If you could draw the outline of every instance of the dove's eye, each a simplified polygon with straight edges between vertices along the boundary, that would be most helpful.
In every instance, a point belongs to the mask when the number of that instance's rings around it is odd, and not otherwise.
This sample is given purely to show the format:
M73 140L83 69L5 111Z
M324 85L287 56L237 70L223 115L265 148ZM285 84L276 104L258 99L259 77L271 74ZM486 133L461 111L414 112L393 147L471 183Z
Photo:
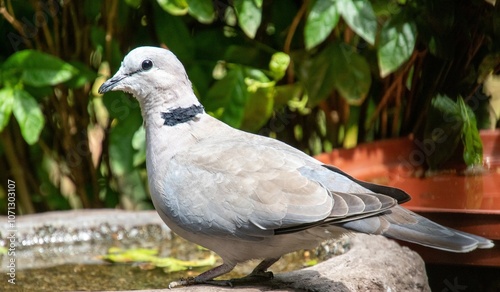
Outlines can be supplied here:
M142 69L146 71L151 69L153 66L153 62L150 60L144 60L142 63Z

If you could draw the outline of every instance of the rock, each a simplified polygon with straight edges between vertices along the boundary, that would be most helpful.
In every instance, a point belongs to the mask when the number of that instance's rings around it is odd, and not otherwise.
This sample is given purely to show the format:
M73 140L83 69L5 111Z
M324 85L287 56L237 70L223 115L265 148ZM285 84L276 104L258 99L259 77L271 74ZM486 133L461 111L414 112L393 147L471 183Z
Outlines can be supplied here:
M430 291L423 261L418 254L405 247L399 246L396 242L380 236L352 233L350 237L351 247L349 251L309 268L283 273L275 273L275 278L271 281L232 288L209 286L192 286L172 289L142 290L145 291L203 291L213 292L218 291L247 292L272 291ZM44 262L44 265L33 265L39 268L73 261L73 255L86 258L93 258L94 254L105 254L109 244L118 239L122 243L128 241L133 242L137 239L163 240L169 236L169 231L155 211L130 212L117 210L82 210L78 211L59 212L22 216L16 219L16 259L24 263ZM0 241L0 247L8 244L5 237L11 232L6 224L6 217L0 217ZM58 253L39 252L40 248L50 249L44 246L48 244L63 244L72 250L57 248ZM5 268L8 257L2 257L0 261ZM75 247L85 247L85 249L75 251ZM86 247L86 243L93 244Z
M195 286L161 290L151 290L149 291L210 292L230 291L247 292L270 291L337 291L341 292L348 291L430 291L423 261L419 255L406 247L401 247L395 242L384 237L364 234L353 234L351 241L352 247L347 253L332 258L315 266L291 272L276 274L274 279L268 282L242 287L237 286L232 288L208 286Z
M352 249L344 254L330 259L313 267L278 275L276 279L295 289L310 291L430 291L424 263L420 256L406 247L401 247L395 242L384 237L364 234L355 234L352 239Z

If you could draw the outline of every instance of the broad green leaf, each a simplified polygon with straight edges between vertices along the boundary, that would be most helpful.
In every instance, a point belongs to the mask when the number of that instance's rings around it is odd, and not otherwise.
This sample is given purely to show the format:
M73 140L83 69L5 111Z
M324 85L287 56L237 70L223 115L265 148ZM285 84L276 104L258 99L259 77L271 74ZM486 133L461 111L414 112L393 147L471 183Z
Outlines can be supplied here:
M256 92L252 93L248 98L245 108L243 120L240 128L246 131L253 132L257 131L268 121L271 116L273 112L274 100L273 101L274 92L274 88L259 88Z
M134 134L132 140L132 145L133 149L137 151L134 155L133 160L133 165L136 166L136 167L145 162L146 158L146 144L145 129L142 124Z
M45 121L43 114L38 104L34 98L27 92L23 90L18 89L14 89L13 113L20 127L22 136L26 142L30 145L32 145L38 141L42 129L43 129Z
M216 117L222 121L236 128L240 127L244 118L245 107L249 94L245 80L244 68L241 66L235 66L230 69L225 77L217 82L212 86L203 100L206 110L213 113L219 113Z
M258 130L268 121L272 114L274 102L274 88L275 82L270 80L261 70L255 69L244 69L245 77L245 82L247 86L247 90L249 93L246 104L243 119L240 128L247 131L254 132Z
M262 7L257 5L253 0L234 0L234 6L237 16L239 25L248 37L254 38L259 27L261 23L262 11Z
M147 195L145 187L145 183L142 178L139 168L134 167L134 169L130 172L118 177L118 183L120 188L121 194L126 196L132 199L132 201L137 203L142 202L148 199L148 195Z
M385 77L399 68L404 62L408 60L413 52L417 36L417 31L415 23L412 21L398 21L395 19L391 19L385 23L381 30L380 35L377 53L381 77Z
M4 88L0 89L0 133L7 125L9 121L12 112L12 108L14 103L14 90L11 88L5 87L7 88Z
M154 10L155 18L155 25L157 36L161 43L165 44L181 61L186 62L192 60L194 57L195 49L195 45L190 33L186 25L183 21L182 18L170 15L160 10Z
M336 5L338 10L347 24L348 24L350 28L369 43L374 46L377 29L377 22L376 17L370 2L367 0L338 0Z
M371 84L371 76L369 64L364 57L360 55L350 46L343 44L337 44L333 46L334 49L331 57L332 67L332 72L331 70L334 85L342 97L346 99L349 104L356 105L360 105L368 94Z
M251 46L229 45L225 50L223 58L226 62L231 63L241 64L242 65L258 67L257 64L266 57L267 59L268 55L264 56L262 55L262 51L255 47Z
M164 271L168 273L187 270L194 268L200 267L213 266L216 264L216 259L214 255L210 254L207 258L203 259L186 261L170 257L164 258L159 258L153 262L157 267L164 267Z
M188 5L186 0L157 0L157 2L163 10L169 13L169 14L178 16L180 15L184 15L188 13Z
M135 134L133 129L137 129L141 126L143 121L139 109L136 102L131 103L125 95L117 95L120 97L114 99L108 108L111 117L116 118L114 125L111 129L109 136L109 154L110 166L113 173L117 178L120 193L130 198L135 202L139 202L144 201L147 197L146 191L139 171L134 164L137 152L133 147L133 143ZM109 95L108 98L114 98Z
M216 262L216 257L212 254L204 259L186 261L177 259L170 257L158 257L158 250L154 249L135 248L126 250L119 248L110 248L107 254L100 257L101 259L119 263L141 262L142 263L146 262L155 265L153 266L164 268L166 272L175 272L187 270L196 267L213 266Z
M33 87L35 86L24 85L23 88L26 91L31 95L39 102L41 101L46 97L51 95L54 94L54 88L51 86Z
M70 62L71 65L75 67L78 71L79 72L72 77L74 78L72 78L65 83L68 87L73 88L79 88L87 84L92 82L96 79L97 75L96 73L83 63L79 62Z
M133 161L135 151L132 146L132 142L134 135L134 129L138 129L142 123L142 119L140 115L140 111L137 109L131 109L125 104L120 104L119 107L123 107L124 112L120 114L120 116L117 120L115 126L111 130L109 136L109 153L111 170L119 177L131 172L134 168Z
M4 75L10 76L11 79L14 76L20 76L21 81L28 85L37 87L51 85L55 85L66 81L70 79L78 72L76 68L54 56L33 50L23 50L12 55L7 59L3 65Z
M314 47L324 41L330 34L337 24L339 20L339 10L335 4L335 0L317 0L313 5L307 17L304 31L305 43L306 49L310 49Z
M482 165L483 159L483 148L476 122L476 118L471 108L466 105L462 97L459 97L457 101L458 107L459 107L463 122L462 133L462 141L464 145L464 151L463 156L465 163L469 166L478 165Z
M306 89L310 104L312 107L331 94L334 89L333 65L332 58L335 49L333 44L330 44L324 49L312 58L308 57L298 58L294 56L294 61L298 66L297 74L299 79ZM310 73L314 71L314 75Z
M186 0L188 5L188 10L189 14L195 18L200 22L206 24L208 24L214 21L216 15L214 9L213 3L212 0Z
M460 115L460 110L455 102L448 97L443 95L438 95L432 99L430 108L427 116L424 134L424 139L421 141L417 139L414 142L418 148L420 153L424 156L431 170L437 169L441 167L453 156L460 142L461 134L463 123L462 119ZM412 157L415 163L419 163L416 157Z

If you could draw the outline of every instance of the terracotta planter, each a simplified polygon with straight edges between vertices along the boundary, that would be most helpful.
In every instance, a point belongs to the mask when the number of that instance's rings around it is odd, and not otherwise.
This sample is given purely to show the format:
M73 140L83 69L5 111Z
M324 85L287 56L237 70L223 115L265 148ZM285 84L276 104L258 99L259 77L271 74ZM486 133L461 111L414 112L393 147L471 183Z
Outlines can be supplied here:
M444 225L490 238L496 241L500 241L500 131L481 131L481 137L484 148L484 163L489 172L479 176L465 176L454 174L444 175L428 178L419 178L414 175L422 170L426 152L433 151L435 145L408 138L394 139L365 144L352 149L341 149L317 156L320 161L335 165L355 177L359 179L397 187L404 190L412 196L412 200L403 206ZM500 242L497 242L495 249L475 251L471 253L457 255L408 244L413 249L417 250L427 262L442 263L451 263L496 266L500 266Z

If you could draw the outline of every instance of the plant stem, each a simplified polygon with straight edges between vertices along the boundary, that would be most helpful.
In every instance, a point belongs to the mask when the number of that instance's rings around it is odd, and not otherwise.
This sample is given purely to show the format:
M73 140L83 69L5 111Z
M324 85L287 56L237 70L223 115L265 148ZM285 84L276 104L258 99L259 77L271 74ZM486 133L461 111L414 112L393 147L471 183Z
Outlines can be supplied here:
M290 52L291 43L296 30L300 21L303 16L304 15L309 3L309 0L305 0L297 13L292 21L285 40L283 51L287 54L291 53ZM287 83L289 84L293 83L294 79L294 65L293 61L291 61L287 70Z
M11 168L11 172L13 176L16 183L16 191L19 196L20 200L20 205L24 214L31 214L35 213L35 209L30 197L29 192L27 186L27 182L24 175L25 171L22 169L21 164L16 154L16 152L9 128L7 127L1 133L2 139L7 160Z

